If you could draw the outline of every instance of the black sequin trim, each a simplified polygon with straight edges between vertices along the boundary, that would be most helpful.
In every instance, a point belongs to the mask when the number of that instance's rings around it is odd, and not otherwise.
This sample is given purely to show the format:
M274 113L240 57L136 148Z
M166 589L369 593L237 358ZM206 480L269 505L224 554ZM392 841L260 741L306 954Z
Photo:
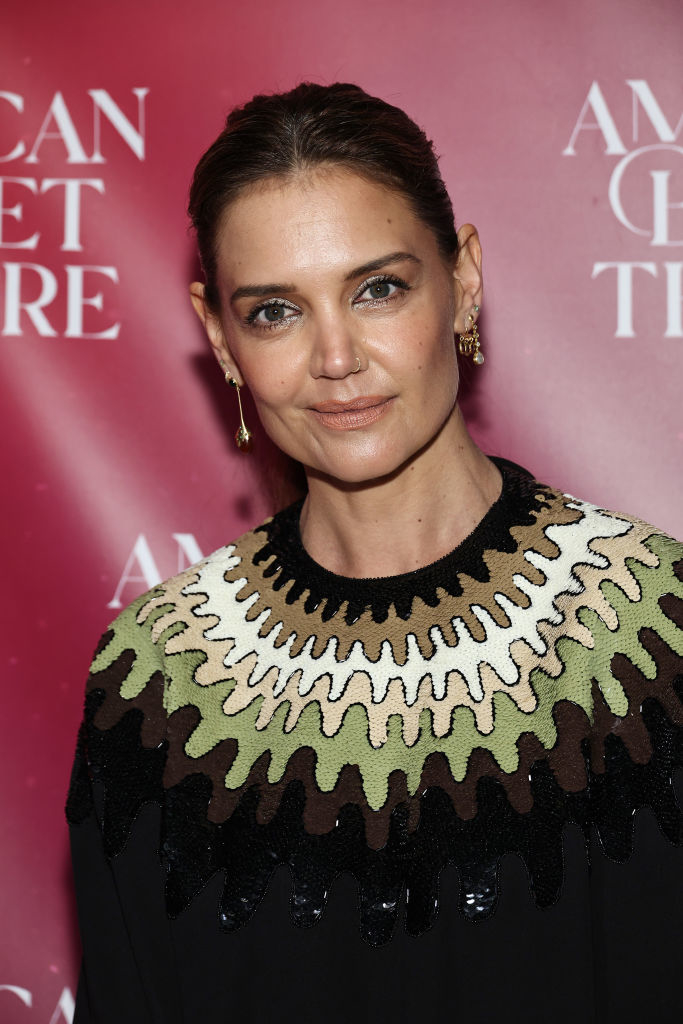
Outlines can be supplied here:
M262 572L276 591L288 586L286 602L293 605L306 593L303 607L308 614L323 604L322 620L330 620L346 602L345 621L350 626L369 608L375 623L385 622L392 605L400 618L407 620L411 617L413 598L418 597L428 606L435 607L439 604L438 588L457 598L463 592L457 574L463 574L481 582L488 582L490 575L482 555L487 551L515 552L517 544L510 532L512 527L532 525L539 511L547 506L547 501L536 496L547 491L526 470L504 459L493 458L503 477L502 493L471 534L452 552L430 565L409 573L383 578L357 579L339 576L323 568L309 556L302 545L299 528L301 500L283 511L257 529L266 533L266 543L253 557L254 565L270 562Z
M165 793L162 782L168 747L167 740L152 750L143 746L139 738L144 716L141 710L132 707L110 730L102 731L94 727L93 720L105 699L105 690L94 689L86 696L84 718L80 732L66 809L67 820L74 825L86 819L94 808L93 794L102 796L101 821L106 855L112 857L121 852L125 845L137 813L146 802L154 801L163 806Z
M530 768L533 809L524 815L512 809L501 783L491 778L480 778L477 789L478 811L473 820L461 820L444 790L432 786L422 795L418 828L407 832L407 809L402 803L392 811L388 842L376 851L366 844L361 810L351 803L341 808L335 829L324 835L309 835L303 827L304 787L299 780L289 783L275 816L264 825L256 823L257 787L246 790L231 817L220 825L206 819L212 782L199 772L163 792L162 780L166 751L165 744L150 750L140 745L141 712L131 709L114 728L101 733L91 721L105 693L95 689L90 696L67 811L71 823L83 820L92 809L89 780L103 789L102 831L109 856L120 852L141 804L153 799L162 806L161 856L167 872L167 909L170 917L177 916L218 870L226 873L219 911L220 924L226 931L236 930L250 918L265 893L271 874L279 864L289 864L293 881L291 912L296 924L309 927L321 918L333 878L342 871L351 871L359 883L360 933L373 946L385 944L392 936L402 892L406 891L406 931L417 936L432 927L439 909L439 874L449 863L457 866L461 877L460 910L471 921L488 918L498 902L498 862L503 855L516 852L524 859L536 904L545 908L559 899L563 880L563 828L569 821L578 824L587 839L594 824L605 852L612 860L625 861L632 851L635 810L651 806L664 836L677 845L683 840L683 818L675 800L672 775L683 763L683 737L654 698L643 701L642 716L651 738L653 754L648 764L633 764L621 739L611 734L605 740L605 773L592 772L587 742L582 746L589 785L580 793L567 793L558 785L545 759ZM678 699L683 701L683 676L674 681Z

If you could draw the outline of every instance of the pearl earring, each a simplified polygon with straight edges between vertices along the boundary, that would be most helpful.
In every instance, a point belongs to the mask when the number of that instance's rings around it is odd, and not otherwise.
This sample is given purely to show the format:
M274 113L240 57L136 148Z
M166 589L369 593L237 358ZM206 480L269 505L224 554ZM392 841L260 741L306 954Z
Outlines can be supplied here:
M480 307L475 304L471 312L467 315L465 332L459 335L459 350L461 354L468 356L472 355L472 360L475 365L480 365L484 363L484 356L480 349L480 345L479 334L474 314L479 312Z

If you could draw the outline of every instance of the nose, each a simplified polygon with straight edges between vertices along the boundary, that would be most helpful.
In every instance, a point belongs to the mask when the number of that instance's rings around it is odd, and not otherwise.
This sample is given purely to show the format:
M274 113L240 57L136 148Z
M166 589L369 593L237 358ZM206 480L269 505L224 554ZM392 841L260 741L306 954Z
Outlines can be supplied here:
M314 378L342 379L359 369L362 344L360 328L337 311L329 311L317 318L313 331L313 337L310 361L310 372Z

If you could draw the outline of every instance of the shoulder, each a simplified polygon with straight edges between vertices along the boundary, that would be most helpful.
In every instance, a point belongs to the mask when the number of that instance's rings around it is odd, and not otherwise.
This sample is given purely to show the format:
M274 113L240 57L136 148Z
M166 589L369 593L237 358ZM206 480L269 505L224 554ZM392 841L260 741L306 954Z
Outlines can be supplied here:
M632 568L636 562L658 571L656 575L661 583L667 578L683 579L683 544L656 525L625 512L612 510L590 501L556 489L545 487L549 495L562 503L567 510L574 513L565 532L566 540L580 550L584 545L593 553L611 561L616 559ZM546 533L552 534L552 526Z
M162 669L167 654L174 652L173 637L190 629L206 632L217 619L212 608L219 593L222 614L226 614L233 599L237 598L246 581L249 564L253 562L267 543L268 531L275 519L269 518L259 525L143 593L132 601L113 619L100 639L91 664L90 685L99 684L115 664L120 665L121 696L135 697L142 691L155 671ZM125 683L121 676L125 669Z
M643 637L654 632L671 647L680 650L683 624L683 545L658 527L626 512L614 511L534 479L521 468L508 465L502 467L504 475L515 475L515 486L528 495L523 501L530 514L522 526L512 526L509 531L515 543L514 581L528 596L526 614L531 624L546 620L555 623L566 650L568 637L582 640L586 653L572 646L573 652L607 663L613 653L629 651L644 664L648 658L641 650ZM505 564L498 558L498 582L504 583Z
M575 675L595 677L606 691L614 687L614 678L643 673L637 688L640 700L656 676L667 690L681 668L683 649L683 545L660 528L628 513L614 511L564 492L539 485L539 494L544 491L546 503L530 533L530 542L523 557L546 577L538 593L550 586L553 613L548 620L557 624L557 654L575 666ZM612 709L623 715L626 703L616 701ZM635 697L628 704L636 707Z
M494 458L503 475L503 491L500 499L509 520L506 524L519 547L525 549L526 559L534 563L543 557L546 567L551 560L570 567L587 564L605 569L609 563L626 563L629 567L636 563L659 570L655 575L660 583L676 575L680 578L683 544L660 528L629 513L613 510L535 478L529 471L507 460Z

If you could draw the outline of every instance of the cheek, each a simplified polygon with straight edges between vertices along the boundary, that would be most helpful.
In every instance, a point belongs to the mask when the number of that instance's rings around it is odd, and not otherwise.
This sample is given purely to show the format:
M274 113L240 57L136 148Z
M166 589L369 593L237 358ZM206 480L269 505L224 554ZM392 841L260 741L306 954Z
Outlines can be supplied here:
M270 437L278 444L278 435L284 430L286 434L291 426L290 422L293 409L297 403L297 382L288 375L285 367L275 367L271 364L267 369L263 368L255 373L248 371L244 373L246 385L250 393L260 420Z
M280 352L252 352L246 353L242 350L238 362L246 385L257 407L271 408L275 409L290 400L295 391L296 384L295 377L291 363Z
M449 367L457 367L456 345L452 323L448 314L444 312L442 307L437 306L433 309L423 309L404 319L398 336L393 334L394 345L398 359L407 364L408 369L416 372L422 370L442 373L449 372Z
M420 373L420 380L423 408L432 410L434 416L439 420L449 413L456 402L459 388L459 370L457 352L457 343L448 305L443 304L425 312L420 322L414 325L415 332L412 338L418 338L416 351L418 356L415 366L415 371Z
M251 397L258 418L265 433L275 445L289 455L297 456L292 450L292 425L288 422L287 411L288 407L286 403L277 404L271 394L264 396L251 390Z

